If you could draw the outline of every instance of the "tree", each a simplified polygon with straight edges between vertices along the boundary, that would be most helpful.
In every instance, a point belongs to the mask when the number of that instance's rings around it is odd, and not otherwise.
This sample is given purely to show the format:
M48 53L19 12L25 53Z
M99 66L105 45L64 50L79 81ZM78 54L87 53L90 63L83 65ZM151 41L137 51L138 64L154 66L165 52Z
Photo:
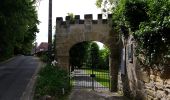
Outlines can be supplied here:
M0 42L0 60L2 60L11 56L15 53L15 54L22 53L26 53L31 51L32 42L33 42L36 36L36 34L38 31L37 25L39 22L37 16L36 5L36 0L19 0L15 1L7 0L2 0L0 4L0 35L1 33Z
M101 69L107 69L108 71L109 67L109 56L110 52L108 48L105 46L103 49L99 50L99 61L98 68Z
M92 42L91 45L90 51L91 59L92 63L91 61L92 64L91 65L92 68L98 68L99 62L99 48L96 42Z
M120 29L121 31L122 26L126 27L129 31L126 33L130 33L134 38L137 43L138 44L136 49L137 55L138 55L142 55L144 59L142 59L138 56L138 59L143 65L153 69L155 65L158 66L163 66L165 65L170 54L170 39L169 41L170 35L169 33L170 29L170 0L123 0L119 0L115 5L117 6L110 8L112 9L113 17L114 31L121 34ZM101 3L97 3L101 5L103 4Z
M86 61L88 54L88 50L90 43L88 42L81 42L83 43L79 43L73 46L70 50L70 64L72 67L76 67L76 65L79 69L80 68L86 63Z
M116 6L118 0L96 0L96 5L97 7L102 9L102 12L107 13L112 13L112 9Z

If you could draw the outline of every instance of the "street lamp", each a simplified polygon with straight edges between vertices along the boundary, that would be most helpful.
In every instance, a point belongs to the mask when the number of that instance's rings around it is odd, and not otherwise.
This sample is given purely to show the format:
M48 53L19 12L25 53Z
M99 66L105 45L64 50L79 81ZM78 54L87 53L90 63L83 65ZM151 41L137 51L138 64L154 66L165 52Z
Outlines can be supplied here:
M48 25L48 51L49 63L51 61L52 49L52 0L49 0L49 12Z

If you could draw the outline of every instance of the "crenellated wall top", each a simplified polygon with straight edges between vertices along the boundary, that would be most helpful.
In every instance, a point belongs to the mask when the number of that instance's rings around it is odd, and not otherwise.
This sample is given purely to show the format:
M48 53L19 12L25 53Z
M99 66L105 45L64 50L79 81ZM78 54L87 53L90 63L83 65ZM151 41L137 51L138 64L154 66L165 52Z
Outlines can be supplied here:
M97 20L93 20L93 15L91 14L85 14L84 17L84 19L80 19L80 15L75 15L74 19L70 19L72 18L70 16L66 16L65 19L65 21L63 21L63 17L57 17L56 20L56 24L61 25L76 24L84 24L90 22L93 24L107 24L111 21L112 17L112 14L108 14L108 17L105 19L103 19L102 14L98 14L98 16Z

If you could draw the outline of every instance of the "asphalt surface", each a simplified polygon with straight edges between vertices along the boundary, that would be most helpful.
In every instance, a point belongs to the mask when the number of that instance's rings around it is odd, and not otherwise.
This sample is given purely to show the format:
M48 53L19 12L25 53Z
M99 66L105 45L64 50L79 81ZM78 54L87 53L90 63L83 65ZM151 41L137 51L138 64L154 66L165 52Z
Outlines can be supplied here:
M27 85L35 72L37 67L39 63L39 60L35 57L30 56L26 56L20 55L22 56L18 56L4 63L0 63L0 100L20 100L21 97L23 93L24 92Z

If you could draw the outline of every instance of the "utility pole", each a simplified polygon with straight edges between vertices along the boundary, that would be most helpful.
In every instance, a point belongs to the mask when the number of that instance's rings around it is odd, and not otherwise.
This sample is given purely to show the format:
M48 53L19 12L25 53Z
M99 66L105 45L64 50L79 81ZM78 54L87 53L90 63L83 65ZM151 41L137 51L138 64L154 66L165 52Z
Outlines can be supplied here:
M49 0L49 13L48 26L48 51L49 63L51 61L52 49L52 0Z

